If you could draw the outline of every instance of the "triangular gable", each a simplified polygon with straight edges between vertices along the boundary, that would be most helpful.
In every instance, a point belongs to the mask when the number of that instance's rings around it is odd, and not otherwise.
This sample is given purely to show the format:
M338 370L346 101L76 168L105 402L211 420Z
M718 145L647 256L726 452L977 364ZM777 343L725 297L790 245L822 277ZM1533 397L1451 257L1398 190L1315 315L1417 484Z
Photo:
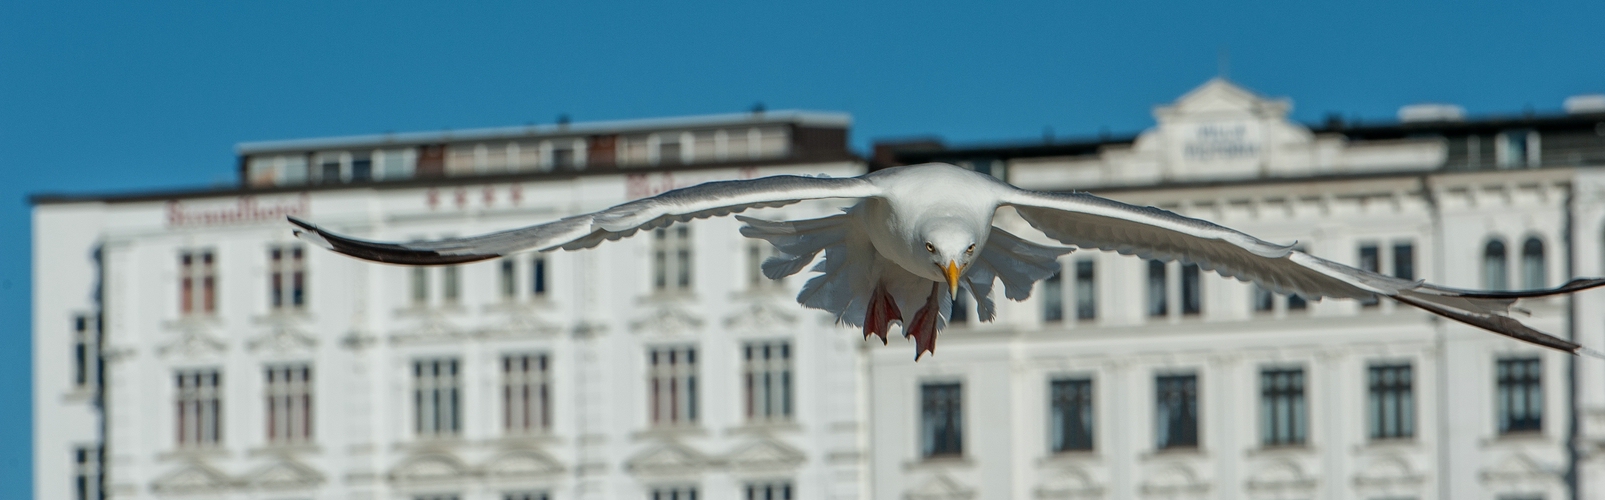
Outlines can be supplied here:
M1035 490L1036 498L1047 499L1082 499L1101 498L1103 494L1103 489L1086 471L1074 466L1060 469Z
M432 454L412 457L406 459L390 470L389 477L392 481L409 483L459 480L471 475L472 471L459 460L452 456L441 454Z
M499 455L489 461L484 468L489 475L506 478L516 478L553 475L563 472L563 466L554 459L544 453L533 450L516 450Z
M198 463L189 463L153 482L152 489L157 492L181 494L213 492L228 489L234 485L234 481L226 474L206 465Z
M1289 461L1280 461L1267 466L1259 467L1248 481L1247 485L1249 490L1260 491L1283 491L1312 489L1315 485L1315 480L1307 476L1296 463Z
M1424 475L1412 471L1408 463L1400 457L1386 456L1375 460L1368 464L1355 478L1354 483L1359 486L1382 487L1390 486L1420 484L1425 480Z
M1273 113L1277 116L1284 116L1290 109L1290 103L1284 99L1272 99L1259 95L1225 79L1216 77L1188 92L1169 105L1156 108L1154 116L1162 122L1171 116L1203 114L1227 114L1260 115L1264 113Z
M706 467L709 461L706 456L683 445L675 443L667 443L646 450L626 461L626 469L634 473L651 474L672 474L698 471Z
M324 481L324 477L316 470L304 464L291 460L285 460L270 464L250 473L247 477L248 484L252 487L266 489L298 489L315 487Z
M726 461L732 468L745 469L764 469L793 468L806 461L806 457L801 451L776 441L766 439L750 443L737 449L728 455Z
M919 486L908 491L905 496L910 500L962 500L974 498L975 494L974 490L964 486L946 474L939 473L926 480L919 482Z

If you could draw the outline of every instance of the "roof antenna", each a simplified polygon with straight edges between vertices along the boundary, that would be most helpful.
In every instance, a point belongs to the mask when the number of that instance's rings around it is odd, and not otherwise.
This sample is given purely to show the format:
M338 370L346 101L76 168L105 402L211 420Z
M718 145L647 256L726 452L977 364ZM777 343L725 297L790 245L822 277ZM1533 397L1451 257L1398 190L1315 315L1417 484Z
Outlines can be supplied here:
M757 101L751 108L751 113L758 115L762 115L766 110L764 103L761 101Z
M1218 49L1217 60L1217 78L1224 80L1229 80L1230 59L1229 48L1226 44L1222 44Z
M569 125L571 120L569 115L566 113L562 113L557 116L556 123L559 128L565 128Z

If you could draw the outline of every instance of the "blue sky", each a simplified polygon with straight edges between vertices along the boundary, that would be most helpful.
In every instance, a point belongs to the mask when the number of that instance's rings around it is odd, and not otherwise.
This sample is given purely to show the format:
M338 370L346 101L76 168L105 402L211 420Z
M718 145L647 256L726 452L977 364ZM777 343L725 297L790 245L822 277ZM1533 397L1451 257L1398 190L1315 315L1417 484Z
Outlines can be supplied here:
M1330 112L1372 120L1389 120L1400 105L1429 101L1462 104L1473 114L1557 111L1566 95L1605 92L1605 3L1499 2L1265 2L1261 3L1013 2L823 2L661 3L584 2L573 5L423 2L236 2L150 3L3 2L0 12L0 230L15 236L0 241L0 314L13 319L0 333L0 402L0 459L0 492L27 489L31 478L31 427L30 416L30 228L27 194L45 192L99 192L218 185L236 182L233 144L243 141L552 122L561 113L581 121L744 111L760 101L770 109L840 110L855 115L854 146L865 151L873 139L936 134L956 143L1034 139L1050 126L1061 137L1133 132L1151 124L1150 109L1217 75L1221 52L1229 54L1229 77L1254 90L1295 100L1294 118L1314 123Z

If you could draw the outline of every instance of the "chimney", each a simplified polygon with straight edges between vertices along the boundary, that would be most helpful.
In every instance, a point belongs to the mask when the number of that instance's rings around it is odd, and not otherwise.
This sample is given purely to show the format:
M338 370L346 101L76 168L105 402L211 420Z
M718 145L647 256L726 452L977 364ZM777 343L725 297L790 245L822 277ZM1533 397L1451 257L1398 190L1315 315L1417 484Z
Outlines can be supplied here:
M1398 120L1403 123L1440 122L1462 121L1465 117L1465 109L1457 105L1436 103L1425 103L1402 106L1398 111Z

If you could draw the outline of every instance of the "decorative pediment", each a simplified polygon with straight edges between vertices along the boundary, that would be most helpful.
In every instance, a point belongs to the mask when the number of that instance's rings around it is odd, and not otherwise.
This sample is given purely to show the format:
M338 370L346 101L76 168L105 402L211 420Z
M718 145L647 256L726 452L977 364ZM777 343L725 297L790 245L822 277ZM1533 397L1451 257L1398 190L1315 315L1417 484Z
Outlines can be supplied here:
M806 461L806 455L800 451L785 444L774 440L764 439L747 444L730 453L725 460L731 468L753 470L790 469L794 468Z
M1230 81L1223 78L1214 78L1178 98L1173 104L1157 108L1154 115L1163 121L1171 116L1185 115L1212 114L1271 115L1277 117L1285 116L1292 106L1286 99L1271 99L1261 96Z
M488 475L498 477L519 477L546 476L560 473L564 470L563 466L554 459L544 453L534 450L516 450L501 454L490 460L483 468Z
M1316 484L1316 480L1306 475L1296 463L1289 461L1280 461L1268 465L1259 467L1247 482L1247 489L1251 491L1274 492L1303 491L1313 489Z
M724 324L727 329L752 331L777 330L788 328L797 322L797 316L787 311L793 307L779 306L768 301L755 301L746 307L724 319Z
M234 486L234 481L226 474L202 463L190 463L156 480L152 486L152 490L160 493L181 494L215 493L224 491Z
M393 343L412 343L438 341L455 341L466 337L465 332L450 322L438 312L428 312L419 316L415 325L410 328L393 333L391 339Z
M1354 482L1357 486L1368 487L1386 487L1422 484L1425 480L1425 475L1412 471L1407 461L1399 457L1393 456L1387 456L1372 461L1355 477Z
M534 312L526 309L517 309L508 314L506 321L486 328L481 332L483 336L494 337L550 336L558 333L562 330L561 326L544 319Z
M1035 497L1043 499L1069 499L1074 500L1098 498L1102 498L1104 489L1085 471L1076 467L1066 467L1049 476L1035 491Z
M409 483L455 481L465 479L473 475L472 470L455 457L443 454L431 454L407 458L392 469L389 474L390 481Z
M1170 464L1159 468L1148 475L1141 484L1141 490L1145 495L1178 497L1187 495L1200 496L1206 493L1209 489L1209 485L1201 480L1197 474L1189 467L1184 464Z
M186 328L179 329L178 335L174 340L159 348L158 352L163 355L171 355L188 358L204 357L223 353L227 347L226 342L211 335L200 328Z
M309 350L316 346L317 342L315 337L291 325L281 324L272 326L269 330L251 339L246 342L247 349L252 351L287 352L295 352Z
M1485 481L1513 482L1555 480L1559 479L1559 474L1550 470L1531 457L1521 453L1515 453L1506 457L1494 466L1482 470L1481 477ZM1559 470L1558 466L1553 470Z
M703 320L687 311L678 307L664 306L656 309L647 315L631 322L630 327L633 331L640 333L651 333L666 336L676 336L689 333L698 329L703 325Z
M667 443L646 450L627 460L626 469L633 473L660 475L694 473L702 470L708 467L710 461L706 456L699 452L686 446L676 443Z
M975 494L974 490L963 485L947 474L938 473L920 483L906 493L905 497L910 500L965 500L974 498Z
M256 470L249 474L246 479L251 487L265 489L303 489L316 487L324 481L324 476L315 469L293 460L285 460L276 462Z

